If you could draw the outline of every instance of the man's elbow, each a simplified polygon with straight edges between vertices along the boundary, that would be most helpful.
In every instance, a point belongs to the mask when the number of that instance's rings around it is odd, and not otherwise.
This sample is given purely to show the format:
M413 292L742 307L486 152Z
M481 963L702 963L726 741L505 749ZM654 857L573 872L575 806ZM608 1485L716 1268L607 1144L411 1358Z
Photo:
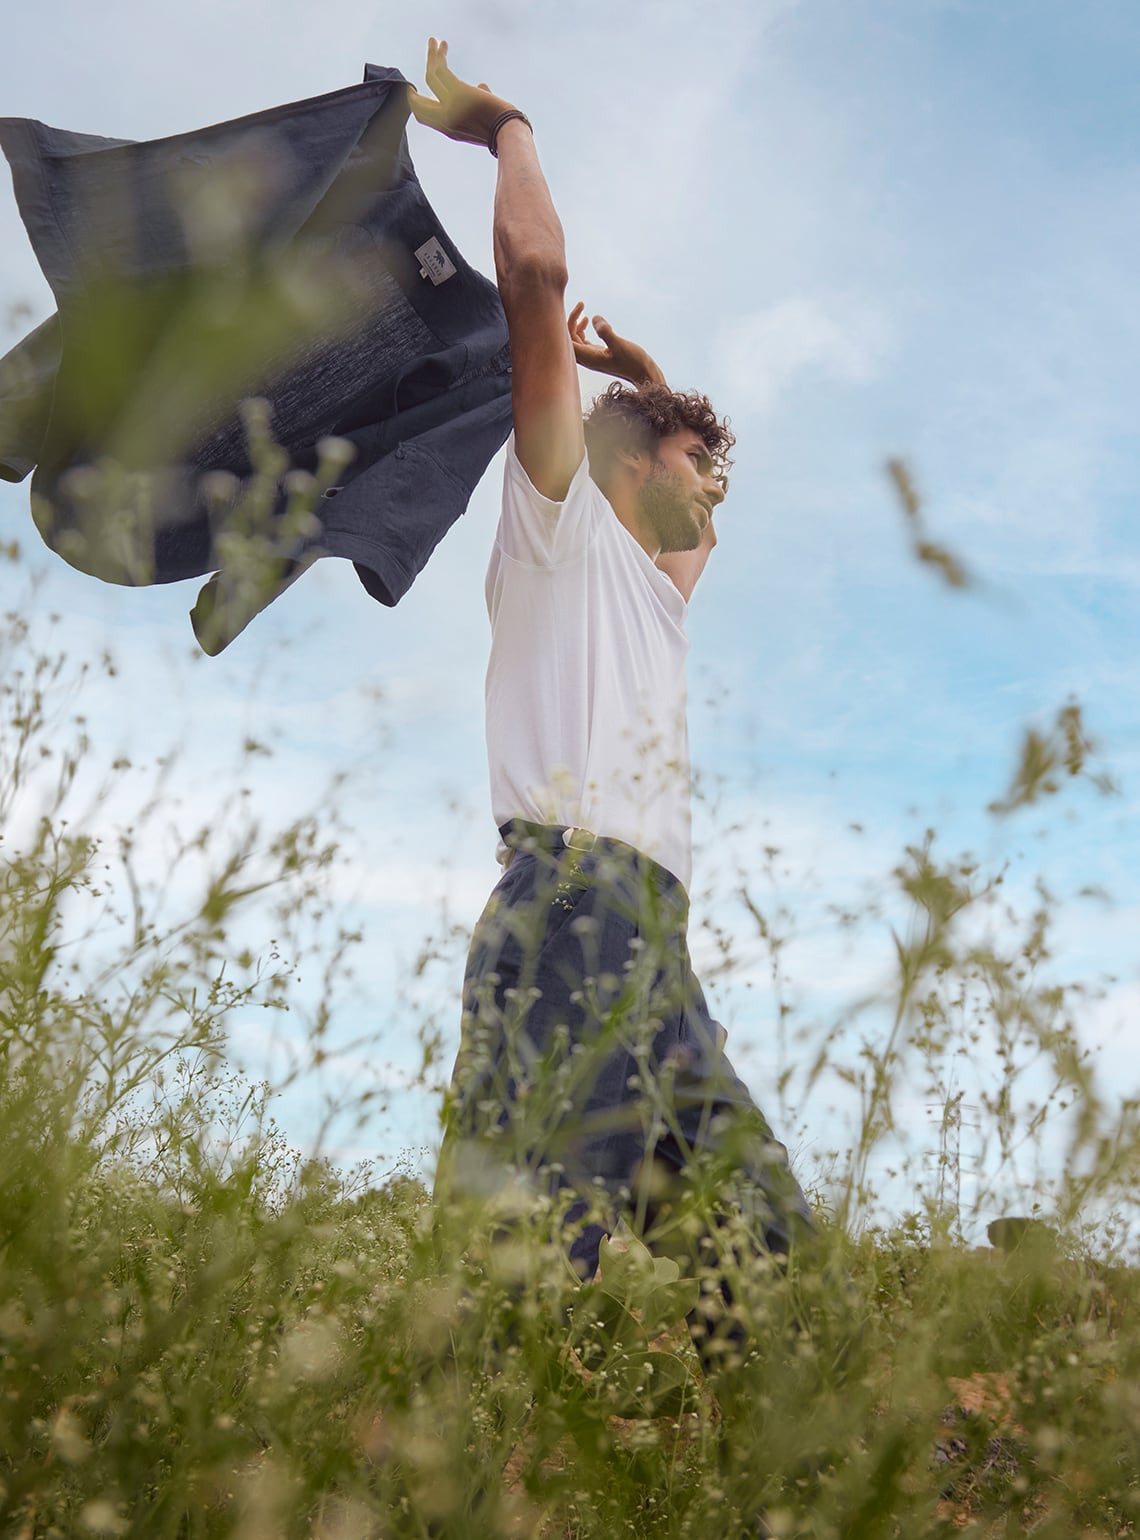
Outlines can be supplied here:
M503 255L499 265L499 286L504 293L519 296L556 294L561 302L568 283L568 272L564 251L538 247Z

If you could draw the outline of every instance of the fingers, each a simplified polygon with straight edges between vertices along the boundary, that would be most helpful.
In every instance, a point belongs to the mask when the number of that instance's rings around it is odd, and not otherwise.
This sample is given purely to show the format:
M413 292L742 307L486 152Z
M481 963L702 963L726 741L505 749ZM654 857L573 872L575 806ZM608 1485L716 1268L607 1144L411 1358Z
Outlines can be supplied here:
M440 127L440 104L434 99L420 93L413 88L408 89L408 101L409 109L417 121L429 127Z
M438 66L440 45L434 37L429 37L425 67L425 81L437 98L440 94L438 87L439 79ZM419 122L428 122L429 118L425 115L429 105L437 105L432 98L426 96L410 87L409 92L409 107Z
M566 320L577 362L584 367L601 372L609 372L613 356L609 348L587 340L586 333L589 322L585 312L584 302L577 301ZM595 327L601 318L595 318Z
M615 339L615 333L609 323L600 314L593 317L592 323L597 334L601 337L608 343L612 343Z
M439 87L447 89L459 84L458 78L451 69L448 62L448 46L445 40L429 39L427 79L437 95L442 94Z
M425 69L425 79L428 85L438 96L442 94L440 87L446 84L447 67L446 62L447 44L432 37L428 40L427 59Z

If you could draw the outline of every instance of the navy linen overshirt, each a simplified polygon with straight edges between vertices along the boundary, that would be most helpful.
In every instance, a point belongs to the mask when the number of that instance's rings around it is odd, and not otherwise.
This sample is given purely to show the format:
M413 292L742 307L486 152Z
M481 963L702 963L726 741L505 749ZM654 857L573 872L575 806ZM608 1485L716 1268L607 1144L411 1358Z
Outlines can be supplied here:
M59 310L0 361L0 478L20 482L32 472L32 514L46 542L73 565L110 582L167 583L215 571L191 616L202 648L215 654L320 555L351 558L367 593L388 606L399 601L457 516L510 429L510 363L505 320L496 287L465 262L424 197L408 153L406 82L400 71L368 65L363 84L186 134L140 144L56 130L33 120L0 118L0 145L11 166L18 206ZM315 471L328 436L348 440L354 456L308 517L290 519L289 478L279 475L252 541L234 538L247 528L254 463L239 402L254 395L269 402L269 429L294 469ZM255 582L249 583L250 552L265 556Z

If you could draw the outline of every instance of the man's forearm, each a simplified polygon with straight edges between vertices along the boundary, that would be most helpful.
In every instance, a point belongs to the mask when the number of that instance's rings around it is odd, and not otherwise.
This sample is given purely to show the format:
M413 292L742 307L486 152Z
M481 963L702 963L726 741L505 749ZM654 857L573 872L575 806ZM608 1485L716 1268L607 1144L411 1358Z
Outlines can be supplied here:
M684 599L688 602L716 544L716 535L711 520L702 535L699 545L692 550L667 553L658 556L656 563L659 569L669 577Z
M515 287L538 281L553 284L564 290L567 276L564 233L537 155L530 127L518 119L504 123L498 137L498 176L494 206L493 238L497 280L505 296Z
M499 160L494 212L494 252L500 289L537 277L561 277L564 289L566 264L564 236L537 155L529 120L510 102L458 78L447 63L447 42L430 38L428 48L426 79L436 98L409 88L409 107L417 120L455 140L489 147Z

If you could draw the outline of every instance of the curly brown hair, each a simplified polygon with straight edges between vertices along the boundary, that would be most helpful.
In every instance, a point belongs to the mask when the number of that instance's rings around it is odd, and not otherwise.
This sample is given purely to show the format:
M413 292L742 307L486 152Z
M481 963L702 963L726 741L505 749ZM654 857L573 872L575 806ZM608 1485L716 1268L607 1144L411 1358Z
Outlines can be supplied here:
M606 477L616 451L623 448L654 450L661 439L686 428L698 433L712 457L718 482L727 490L730 451L736 441L727 419L720 420L706 395L695 392L675 392L664 384L646 384L635 387L614 380L592 405L584 420L585 437L592 469Z

